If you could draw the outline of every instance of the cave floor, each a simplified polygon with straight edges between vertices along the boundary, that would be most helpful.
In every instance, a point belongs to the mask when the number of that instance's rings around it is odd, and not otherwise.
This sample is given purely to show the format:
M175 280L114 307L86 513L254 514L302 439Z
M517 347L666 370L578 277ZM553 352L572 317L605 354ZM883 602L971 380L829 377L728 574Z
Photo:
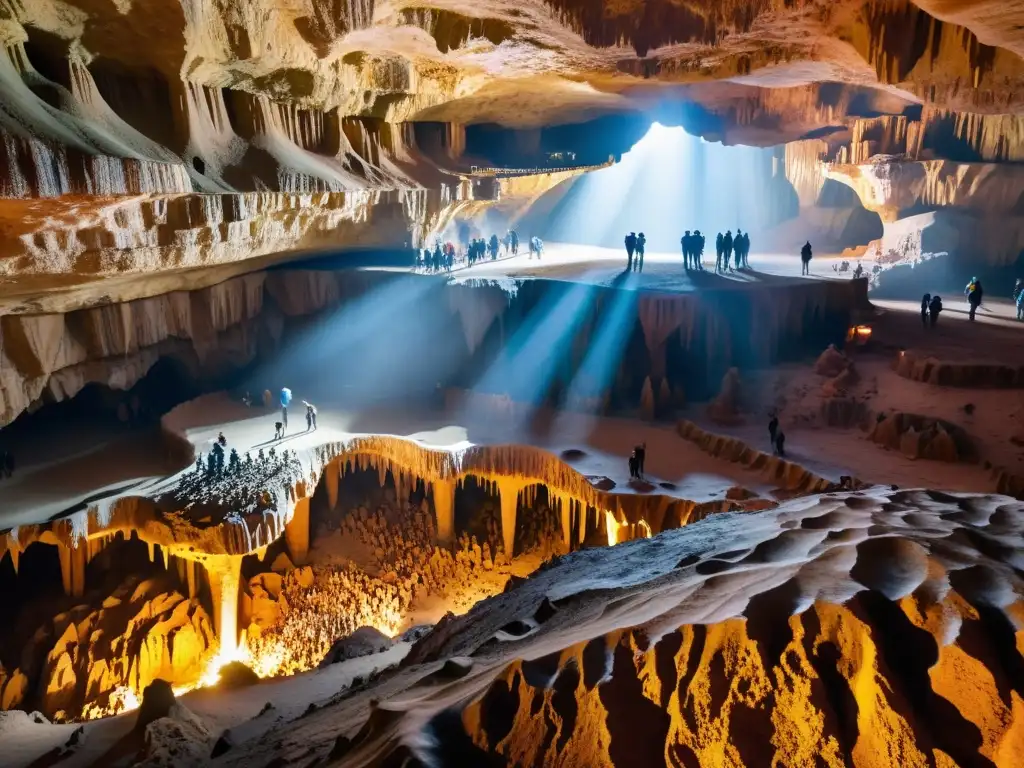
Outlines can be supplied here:
M700 502L723 499L727 489L737 484L764 495L775 487L758 473L710 456L677 435L672 425L560 412L547 424L514 422L468 408L461 412L401 413L391 410L359 411L340 403L318 402L318 430L307 432L301 403L303 391L291 381L295 398L290 413L290 428L283 440L273 440L275 422L281 418L279 409L248 408L220 393L202 397L178 407L165 418L165 425L187 437L198 453L207 454L221 431L240 455L262 449L308 449L324 443L347 440L358 435L395 435L435 449L455 450L472 445L529 445L547 450L556 456L569 449L581 450L584 455L563 461L584 475L610 478L615 484L613 494L655 493ZM51 520L59 510L77 511L85 499L95 500L111 494L157 496L172 488L179 473L161 477L135 474L136 461L116 461L102 453L109 475L97 475L96 453L71 453L62 461L51 461L43 467L19 467L20 482L3 488L4 496L0 519L0 529ZM635 488L629 484L627 458L635 445L647 442L646 476L650 484ZM123 455L130 455L132 447L121 443ZM192 465L181 471L192 472Z
M511 278L520 279L556 279L636 290L681 293L712 290L756 289L770 286L793 285L809 279L850 279L850 273L839 273L832 268L842 261L841 257L830 255L817 256L811 261L811 277L802 277L798 252L793 254L752 253L750 257L751 270L715 274L713 243L710 256L705 252L704 260L705 272L687 271L683 268L681 253L649 251L645 256L643 272L625 273L626 255L624 249L565 243L546 242L542 259L530 259L528 253L492 262L487 261L456 271L454 280Z

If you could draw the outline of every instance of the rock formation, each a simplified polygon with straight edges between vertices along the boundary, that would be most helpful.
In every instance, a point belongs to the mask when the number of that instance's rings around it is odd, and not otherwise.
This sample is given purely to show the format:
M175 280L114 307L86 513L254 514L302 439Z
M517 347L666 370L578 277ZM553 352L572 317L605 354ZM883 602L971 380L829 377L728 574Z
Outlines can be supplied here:
M411 247L456 216L472 217L493 203L504 206L503 217L580 166L595 167L623 154L651 121L639 111L656 109L658 119L714 141L764 146L801 141L803 146L784 151L785 174L805 207L814 203L827 178L851 184L869 209L891 211L911 197L926 205L956 206L954 187L966 192L965 177L996 175L983 165L1024 156L1020 118L1023 44L1000 0L956 6L935 0L775 4L751 1L680 7L665 0L645 0L634 9L568 0L531 0L514 8L500 3L475 10L444 0L425 7L309 2L282 11L269 0L246 0L238 9L203 3L187 11L167 0L140 10L110 4L69 9L56 0L5 6L0 64L4 120L0 126L4 233L0 241L0 275L20 278L12 297L30 308L36 296L111 275L163 274L167 290L182 288L183 269L221 265L235 275L244 260L279 258L282 253L317 248ZM989 235L990 261L1009 261L1014 236L985 228L992 213L951 224L964 244L974 235ZM140 281L119 281L91 297L133 298ZM595 140L587 121L614 120L611 140ZM494 183L487 171L505 168L542 171Z
M116 711L125 704L120 700L124 691L141 691L156 680L165 684L193 683L202 674L217 644L213 624L201 605L155 582L131 577L98 605L81 604L38 627L22 652L20 667L0 679L4 709L34 707L60 720Z
M610 549L575 552L465 616L444 621L415 645L401 668L360 692L229 752L227 765L246 765L274 754L338 759L351 766L383 764L386 755L443 763L458 759L483 764L491 759L529 764L664 765L667 753L686 764L709 765L725 757L737 765L787 764L876 765L899 753L909 763L1014 766L1021 746L1014 678L1020 662L1013 619L1024 588L1012 564L1024 506L1005 497L875 489L803 498L758 515L720 515L680 530Z

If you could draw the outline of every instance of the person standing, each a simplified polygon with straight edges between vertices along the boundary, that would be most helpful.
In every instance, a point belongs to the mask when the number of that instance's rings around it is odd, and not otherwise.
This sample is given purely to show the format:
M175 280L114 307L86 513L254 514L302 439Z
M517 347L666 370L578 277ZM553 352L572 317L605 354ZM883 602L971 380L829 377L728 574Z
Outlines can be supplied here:
M627 270L632 269L633 263L633 257L637 242L637 238L634 232L630 232L625 238L625 246L627 254Z
M684 269L690 270L690 256L692 249L692 241L690 232L688 229L684 234L680 241L684 260Z
M289 388L286 387L281 389L280 396L280 402L282 410L282 419L283 429L286 430L288 425L288 407L292 399L292 394Z
M644 469L646 449L646 442L644 442L634 448L634 453L637 463L637 476L642 479L644 475Z
M922 298L920 308L920 314L923 327L928 328L928 320L929 308L931 300L931 294L925 293Z
M809 265L813 256L812 252L812 248L809 242L807 240L801 250L802 276L809 276Z
M730 230L728 230L723 238L723 244L724 270L731 270L730 261L732 254L734 244L734 240Z
M936 325L938 317L943 308L941 299L937 294L931 298L929 305L929 315L930 327L934 328Z
M642 272L643 267L646 239L644 233L642 232L637 236L636 243L636 259L638 267L638 271Z
M771 443L773 447L776 445L776 440L778 432L779 422L777 414L772 412L768 427Z
M974 322L976 311L982 302L983 294L983 288L977 277L973 277L965 289L965 293L970 307L969 314L969 320Z
M716 237L716 273L722 270L722 261L724 250L724 238L722 233L718 233Z

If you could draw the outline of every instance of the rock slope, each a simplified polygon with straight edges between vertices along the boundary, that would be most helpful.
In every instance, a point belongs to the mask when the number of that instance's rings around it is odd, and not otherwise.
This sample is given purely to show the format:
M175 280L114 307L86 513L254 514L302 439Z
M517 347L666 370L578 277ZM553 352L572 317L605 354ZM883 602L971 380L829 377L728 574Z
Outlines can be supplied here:
M316 711L232 750L224 763L244 766L276 757L275 765L327 764L353 766L416 764L647 766L676 765L1015 766L1024 747L1020 562L1024 504L1005 497L873 489L800 498L766 513L721 515L645 540L567 555L500 596L479 604L465 616L444 621L414 646L402 667Z

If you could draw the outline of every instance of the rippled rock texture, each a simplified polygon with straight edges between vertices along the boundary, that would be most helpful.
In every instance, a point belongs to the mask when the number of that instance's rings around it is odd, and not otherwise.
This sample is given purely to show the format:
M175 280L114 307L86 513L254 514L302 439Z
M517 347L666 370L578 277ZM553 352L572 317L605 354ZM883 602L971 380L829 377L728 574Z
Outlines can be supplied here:
M228 764L243 765L275 755L284 766L327 756L345 766L388 765L402 757L417 757L424 763L628 766L812 764L832 766L953 765L1014 766L1024 748L1019 630L1023 585L1016 568L1024 506L1005 497L871 489L803 498L755 515L717 515L686 528L611 548L574 552L464 616L444 621L414 646L401 669L333 705L232 752Z

